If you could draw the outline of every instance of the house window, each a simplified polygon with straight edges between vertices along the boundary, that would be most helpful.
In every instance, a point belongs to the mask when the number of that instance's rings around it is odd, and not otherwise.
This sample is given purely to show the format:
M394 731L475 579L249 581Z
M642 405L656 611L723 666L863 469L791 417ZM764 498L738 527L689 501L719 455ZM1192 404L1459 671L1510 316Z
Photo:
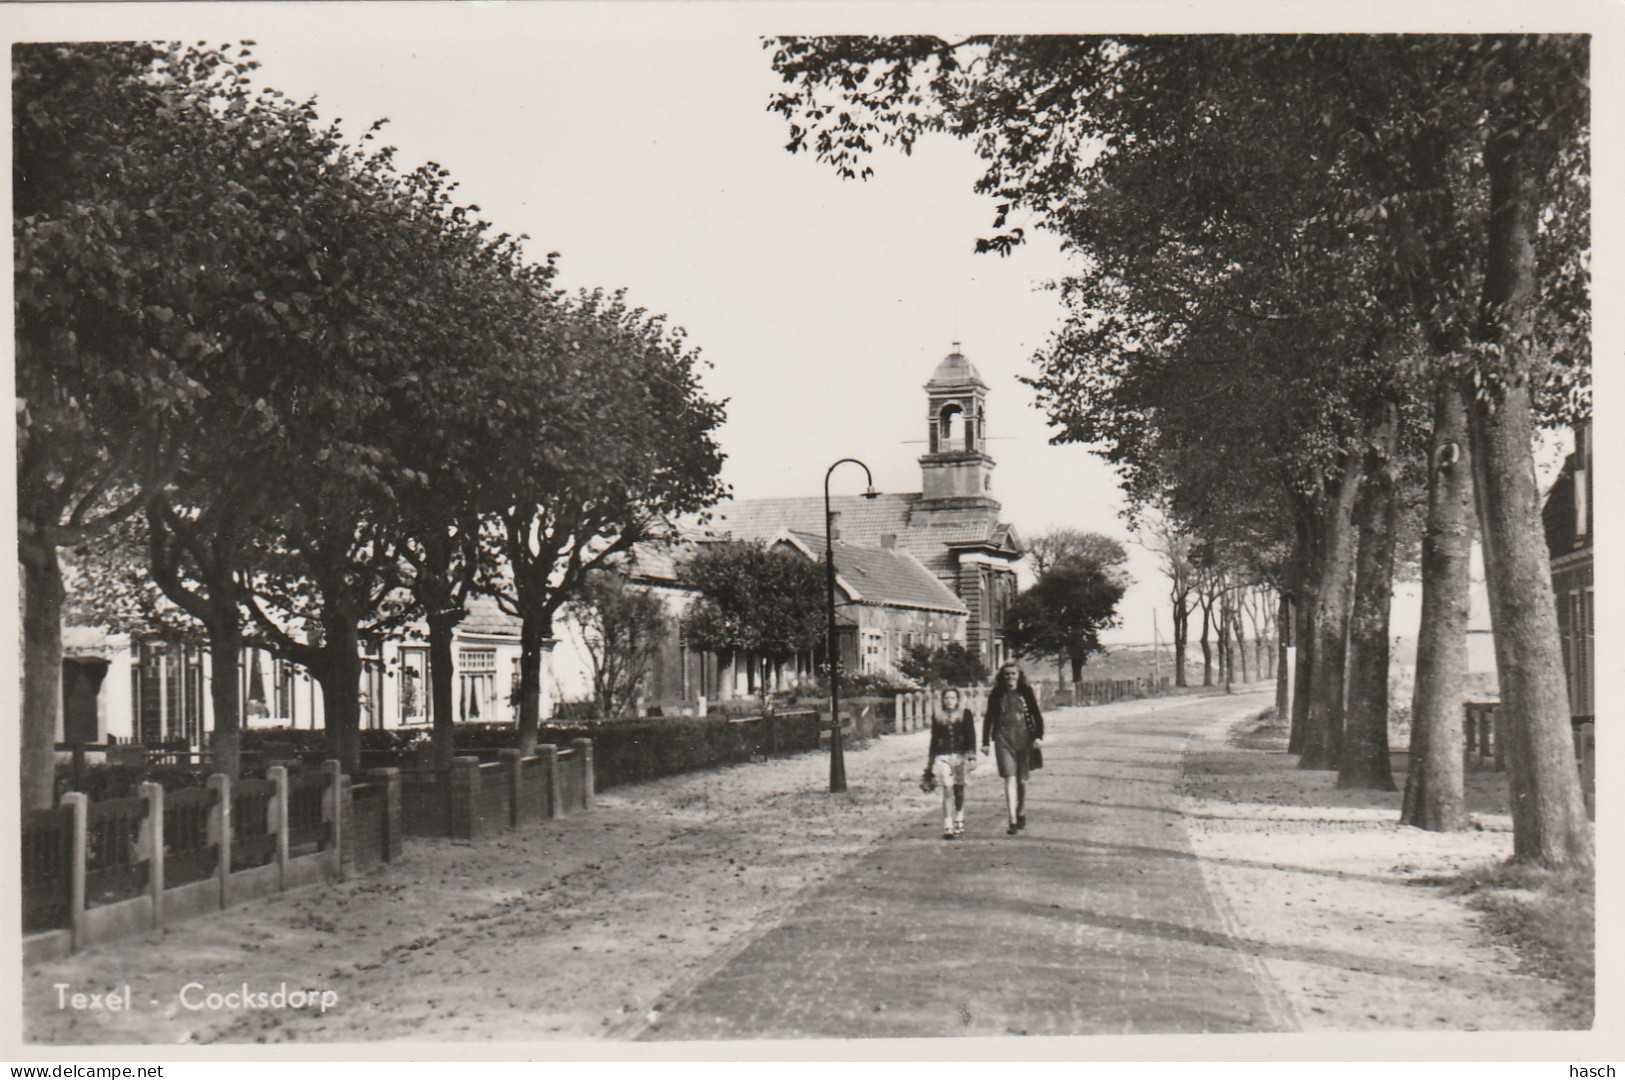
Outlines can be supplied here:
M496 706L496 650L488 647L465 647L459 650L458 666L459 684L458 701L459 719L466 722L496 721L500 719Z
M862 672L878 672L884 667L885 637L883 631L864 629L862 633L863 652L861 667Z
M400 724L422 724L428 722L429 711L430 687L427 650L419 647L403 648L399 652L400 676L398 695L398 719Z
M1567 642L1569 655L1571 712L1576 715L1594 715L1592 678L1594 634L1593 590L1573 590L1568 597L1568 627Z

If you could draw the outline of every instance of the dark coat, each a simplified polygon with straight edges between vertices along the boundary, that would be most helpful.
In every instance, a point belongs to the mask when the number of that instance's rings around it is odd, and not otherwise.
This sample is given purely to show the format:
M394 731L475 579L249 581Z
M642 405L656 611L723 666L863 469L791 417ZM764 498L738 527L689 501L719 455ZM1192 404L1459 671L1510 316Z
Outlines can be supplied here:
M959 719L943 724L932 722L928 762L941 755L957 753L972 754L976 751L976 734L974 716L971 710L965 709Z
M1044 721L1036 699L1036 695L1030 685L1018 685L1017 690L1025 706L1033 740L1043 739L1044 734ZM993 738L995 722L1005 691L1003 687L996 687L989 696L982 733L981 744L984 748L990 746Z

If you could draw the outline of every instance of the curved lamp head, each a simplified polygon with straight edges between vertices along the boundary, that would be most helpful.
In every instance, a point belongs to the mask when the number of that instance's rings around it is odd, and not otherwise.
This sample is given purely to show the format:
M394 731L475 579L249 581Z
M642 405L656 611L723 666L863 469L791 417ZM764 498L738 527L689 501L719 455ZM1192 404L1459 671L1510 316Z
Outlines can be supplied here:
M880 492L871 486L862 493L863 498L871 500L877 498Z

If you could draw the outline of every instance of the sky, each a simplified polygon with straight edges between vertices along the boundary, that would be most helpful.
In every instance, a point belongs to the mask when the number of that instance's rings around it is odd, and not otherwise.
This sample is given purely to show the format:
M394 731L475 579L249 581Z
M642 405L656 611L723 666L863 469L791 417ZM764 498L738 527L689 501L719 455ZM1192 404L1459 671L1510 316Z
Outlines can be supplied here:
M864 460L882 491L918 491L926 428L923 383L956 340L990 385L988 431L1004 518L1027 536L1062 527L1103 532L1126 541L1134 583L1120 606L1122 625L1107 642L1143 642L1170 630L1165 582L1153 556L1128 541L1114 475L1082 446L1057 446L1022 377L1061 316L1057 297L1045 287L1065 271L1065 258L1042 232L1010 258L974 254L974 240L989 231L994 201L971 192L980 167L969 147L943 137L924 140L912 157L881 150L869 182L844 180L809 155L786 153L787 127L765 107L778 82L757 36L760 20L718 17L729 5L459 5L361 5L201 5L184 9L106 6L79 16L78 35L254 39L263 81L299 99L314 95L324 118L341 118L354 134L379 117L403 167L430 160L443 164L498 230L530 235L532 256L558 251L563 286L626 288L633 302L670 316L703 351L706 392L727 402L725 479L740 498L818 494L827 465L845 456ZM862 490L862 473L850 469L836 475L835 492Z
M392 24L381 35L363 26L314 36L246 19L233 38L252 37L264 82L297 98L316 95L320 112L356 132L380 116L402 166L437 161L461 184L459 195L501 230L530 235L532 256L559 251L562 286L626 288L635 303L669 315L703 351L705 390L727 402L725 479L740 498L818 494L828 464L847 456L866 462L880 491L918 491L926 431L924 383L956 340L988 383L990 450L997 462L993 492L1020 534L1031 536L1060 526L1099 531L1127 540L1112 472L1079 446L1050 446L1049 431L1020 377L1060 316L1056 296L1045 288L1066 266L1055 242L1041 235L1011 258L974 254L974 241L989 231L994 201L972 194L978 163L968 147L945 138L926 141L911 157L882 151L869 182L844 180L808 155L789 155L785 122L765 109L778 81L754 33L641 36L539 17L505 21L501 36L473 25L422 35ZM1118 640L1151 640L1153 615L1166 593L1151 556L1131 546L1133 586L1124 599ZM862 490L860 470L836 473L834 492Z

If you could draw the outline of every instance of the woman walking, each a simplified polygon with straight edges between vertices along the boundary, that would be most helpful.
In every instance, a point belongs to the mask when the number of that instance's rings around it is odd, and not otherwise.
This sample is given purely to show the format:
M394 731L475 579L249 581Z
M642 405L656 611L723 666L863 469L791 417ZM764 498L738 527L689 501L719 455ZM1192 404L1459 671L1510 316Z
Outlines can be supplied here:
M955 688L942 691L941 706L933 714L927 766L941 788L943 800L943 838L947 841L963 837L965 784L969 773L975 766L975 724L972 710L960 708L960 694Z
M1004 782L1009 821L1007 833L1013 835L1026 826L1025 801L1032 747L1043 739L1043 719L1034 693L1020 668L1014 662L1004 664L997 673L989 698L981 740L981 751L986 756L991 746L995 749L998 771Z

